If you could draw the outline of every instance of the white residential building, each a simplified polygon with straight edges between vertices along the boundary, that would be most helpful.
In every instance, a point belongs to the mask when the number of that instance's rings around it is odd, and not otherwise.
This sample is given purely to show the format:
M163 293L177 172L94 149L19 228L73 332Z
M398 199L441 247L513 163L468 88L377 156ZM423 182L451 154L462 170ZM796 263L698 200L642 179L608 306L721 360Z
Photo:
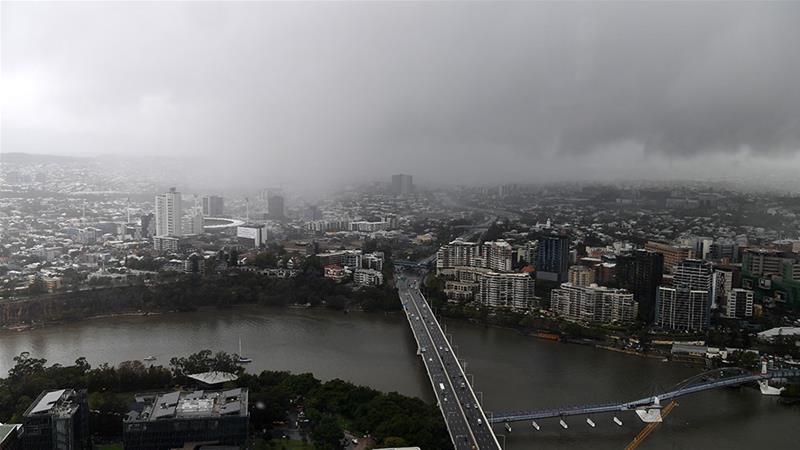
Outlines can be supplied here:
M174 189L176 188L170 188L169 192L155 196L155 208L156 236L182 236L182 217L181 194Z
M656 313L655 324L666 329L692 331L700 331L707 328L710 320L710 312L713 281L713 273L711 264L706 261L694 259L687 259L677 264L674 270L674 276L672 286L659 286L656 293Z
M353 282L358 285L373 286L378 286L383 284L383 275L380 271L372 269L356 269L353 274Z
M551 290L551 310L558 315L567 319L576 321L608 323L613 322L635 322L638 311L638 302L636 302L632 293L623 289L614 289L591 284L587 286L576 285L569 283L563 283L559 288Z

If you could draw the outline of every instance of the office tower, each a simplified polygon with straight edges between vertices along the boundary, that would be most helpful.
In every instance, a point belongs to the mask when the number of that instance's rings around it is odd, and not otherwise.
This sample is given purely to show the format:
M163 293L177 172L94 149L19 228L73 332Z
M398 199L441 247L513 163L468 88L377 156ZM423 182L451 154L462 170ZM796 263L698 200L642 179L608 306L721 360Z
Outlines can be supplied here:
M638 304L635 300L633 294L623 289L614 289L595 285L579 286L564 282L560 287L551 291L551 310L557 315L573 321L609 323L614 322L622 323L635 321L637 316Z
M732 263L738 262L739 244L733 240L719 240L711 244L709 257L713 260L726 260Z
M741 319L752 317L753 313L753 307L754 291L740 288L734 288L727 294L727 305L725 317Z
M707 328L709 323L712 290L713 272L711 264L702 260L688 259L675 266L673 282L672 287L659 286L656 298L656 309L655 324L665 329L691 331L701 331Z
M155 196L155 221L156 223L155 236L180 236L182 233L182 215L181 194L172 187L169 192Z
M213 195L207 195L202 197L202 212L203 216L210 217L220 217L224 215L224 201L222 197Z
M543 280L550 281L562 282L566 280L570 257L569 252L569 242L567 237L562 235L553 235L539 239L536 266L536 277Z
M676 266L684 260L694 258L695 253L692 247L680 245L676 246L659 242L650 241L645 244L645 250L663 254L663 264L665 273L673 273Z
M569 268L568 273L568 283L575 286L589 286L595 282L595 273L593 269L589 267L581 265L576 265Z
M285 218L285 213L284 198L282 195L274 194L270 194L268 198L268 215L270 219L281 220Z
M392 176L392 193L399 195L408 195L412 193L414 188L413 185L413 180L411 175L397 174Z
M23 414L23 420L22 449L51 450L74 450L90 448L88 414L85 391L78 391L71 389L61 389L42 392Z
M655 299L658 286L662 284L664 259L663 254L645 250L636 250L616 256L615 276L617 285L633 293L639 305L639 319L647 323L652 323L655 318Z
M248 437L249 416L248 407L248 391L245 387L221 391L177 391L162 393L139 394L133 409L123 418L123 445L126 450L149 450L181 448L190 443L194 445L201 443L218 448L243 447Z

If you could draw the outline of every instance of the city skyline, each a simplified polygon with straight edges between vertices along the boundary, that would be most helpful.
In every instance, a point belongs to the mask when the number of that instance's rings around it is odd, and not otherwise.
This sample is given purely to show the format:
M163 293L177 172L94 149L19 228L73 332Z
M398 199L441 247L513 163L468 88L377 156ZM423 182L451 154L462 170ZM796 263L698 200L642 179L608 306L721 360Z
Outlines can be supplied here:
M800 55L800 2L535 2L303 2L193 0L177 2L0 2L0 450L162 450L166 448L322 450L409 449L441 450L620 449L727 448L795 448L800 388L800 175Z

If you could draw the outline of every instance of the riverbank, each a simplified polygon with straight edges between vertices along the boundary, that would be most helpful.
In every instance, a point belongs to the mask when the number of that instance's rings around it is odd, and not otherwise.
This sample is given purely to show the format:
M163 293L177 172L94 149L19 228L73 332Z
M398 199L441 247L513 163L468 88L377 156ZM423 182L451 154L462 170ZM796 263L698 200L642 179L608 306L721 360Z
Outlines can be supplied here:
M663 355L645 353L627 349L622 349L610 346L602 345L597 344L595 348L611 351L628 355L635 356L643 358L648 358L660 360L663 362L670 362L671 360Z
M227 308L244 304L256 304L268 306L325 306L335 310L399 311L401 307L396 291L390 286L353 288L336 284L332 281L316 275L308 275L287 279L271 278L249 272L235 272L220 276L208 277L182 276L173 282L151 285L111 286L79 291L63 292L12 300L0 300L0 327L19 331L29 326L67 321L77 321L99 316L109 317L120 314L157 313L176 311L192 311L204 307Z

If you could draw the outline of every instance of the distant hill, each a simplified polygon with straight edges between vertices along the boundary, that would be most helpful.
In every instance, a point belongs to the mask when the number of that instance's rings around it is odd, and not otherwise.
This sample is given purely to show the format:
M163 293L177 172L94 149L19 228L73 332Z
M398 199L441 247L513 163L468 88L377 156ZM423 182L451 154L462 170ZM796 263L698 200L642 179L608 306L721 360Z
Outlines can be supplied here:
M87 158L71 156L42 154L36 154L17 152L10 152L6 153L0 152L0 162L11 163L33 164L38 163L68 162L72 162L86 160Z

